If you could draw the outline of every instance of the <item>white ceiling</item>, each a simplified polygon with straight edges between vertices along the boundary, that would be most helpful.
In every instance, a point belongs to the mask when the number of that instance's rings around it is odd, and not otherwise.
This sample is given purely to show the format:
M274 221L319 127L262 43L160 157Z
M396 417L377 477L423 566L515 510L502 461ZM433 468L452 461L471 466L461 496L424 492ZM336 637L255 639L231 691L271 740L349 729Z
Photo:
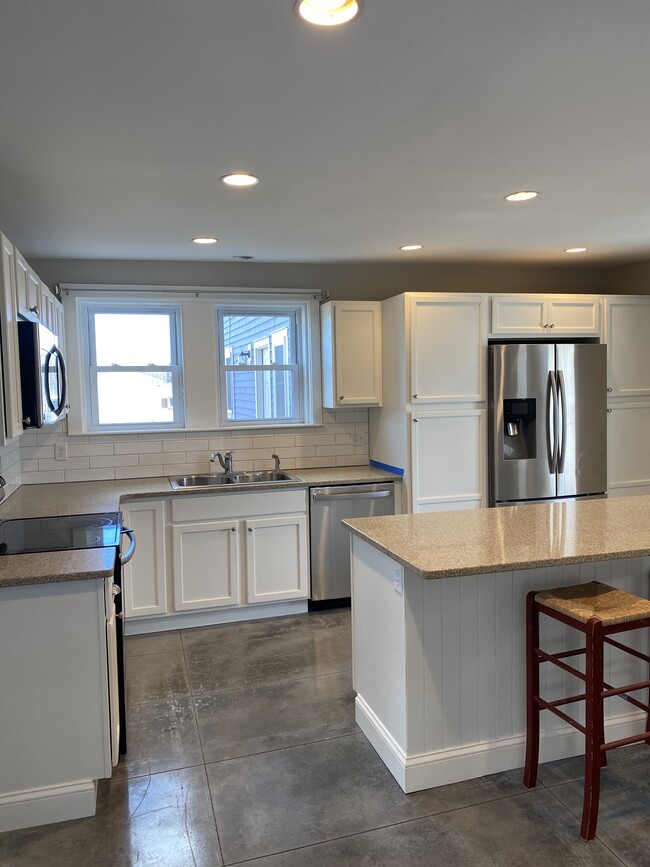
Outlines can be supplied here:
M521 262L566 262L565 246L588 246L582 263L650 257L650 113L648 109L650 2L640 0L366 0L359 18L342 28L313 28L300 21L290 0L25 0L2 3L0 22L0 227L26 255L107 258L227 260L242 253L266 262L417 261L479 258ZM250 190L227 190L218 178L233 169L259 174L262 183ZM510 191L533 188L542 194L529 204L508 205L502 197ZM217 247L198 249L189 238L212 233L221 239ZM396 248L411 241L425 244L422 251L405 255Z

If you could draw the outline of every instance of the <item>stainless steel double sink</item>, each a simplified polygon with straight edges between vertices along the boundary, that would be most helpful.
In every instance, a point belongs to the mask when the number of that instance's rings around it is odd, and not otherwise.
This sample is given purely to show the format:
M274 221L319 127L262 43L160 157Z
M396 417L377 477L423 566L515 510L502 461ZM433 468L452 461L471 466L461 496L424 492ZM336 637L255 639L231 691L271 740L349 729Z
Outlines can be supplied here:
M199 487L218 487L232 485L252 485L272 482L291 481L299 481L296 476L278 470L269 470L267 471L258 471L211 474L201 474L182 476L169 479L172 489L176 490Z

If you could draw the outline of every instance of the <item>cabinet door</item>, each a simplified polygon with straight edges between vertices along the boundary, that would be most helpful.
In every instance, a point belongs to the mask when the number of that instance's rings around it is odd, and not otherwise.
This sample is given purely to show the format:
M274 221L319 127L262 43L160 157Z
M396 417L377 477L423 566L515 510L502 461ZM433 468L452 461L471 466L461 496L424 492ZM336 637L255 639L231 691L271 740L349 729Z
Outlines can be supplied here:
M23 433L19 358L18 349L17 320L17 302L15 278L14 246L0 233L1 270L0 275L0 302L2 306L2 315L0 323L0 333L2 348L2 389L4 393L4 434L0 430L0 440L10 440Z
M611 397L650 396L650 298L646 297L637 298L605 299L605 339L608 355L608 389Z
M599 299L587 298L553 298L548 300L547 320L549 327L550 336L599 336L601 321L600 313L601 303Z
M410 341L411 399L412 403L475 402L485 400L485 372L486 345L485 322L486 298L479 296L450 295L437 298L411 299L410 326Z
M65 348L64 317L64 311L62 303L58 299L54 299L54 328L52 329L59 339L59 348Z
M124 523L135 531L137 543L136 551L131 561L123 567L123 576L124 609L126 618L167 613L166 564L166 557L164 535L164 504L160 502L133 503L124 512Z
M14 248L16 287L18 307L18 312L25 318L32 321L40 321L41 287L41 282L37 275L30 267L22 255Z
M40 294L41 298L40 307L40 321L44 326L54 333L56 333L56 325L55 298L50 291L46 284L40 282Z
M322 367L323 385L323 406L330 408L341 406L380 406L382 399L381 340L381 304L377 302L329 302L321 306Z
M529 335L541 336L546 334L546 327L548 323L545 298L541 296L514 297L506 296L494 296L491 301L491 333L514 336Z
M176 611L201 609L237 605L240 601L238 522L232 521L216 521L172 526L174 605Z
M254 603L300 598L307 598L308 592L307 526L305 515L272 518L245 520L246 538L246 548L247 602Z
M634 494L650 494L650 424L650 400L635 402L613 402L608 409L608 496L622 496Z
M478 508L486 505L485 453L486 445L486 410L481 409L419 412L411 416L412 476L412 512L444 511L453 509Z
M381 306L379 302L352 302L338 303L334 302L335 353L337 405L380 405L382 397L381 392Z

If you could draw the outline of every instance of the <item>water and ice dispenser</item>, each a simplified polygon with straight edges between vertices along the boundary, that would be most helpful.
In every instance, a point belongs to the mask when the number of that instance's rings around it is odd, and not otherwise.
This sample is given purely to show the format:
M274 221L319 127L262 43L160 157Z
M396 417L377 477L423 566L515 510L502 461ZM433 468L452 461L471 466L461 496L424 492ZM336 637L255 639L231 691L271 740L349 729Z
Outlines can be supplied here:
M537 455L536 430L536 398L519 399L503 399L503 414L504 430L503 447L505 460L516 460L535 459Z

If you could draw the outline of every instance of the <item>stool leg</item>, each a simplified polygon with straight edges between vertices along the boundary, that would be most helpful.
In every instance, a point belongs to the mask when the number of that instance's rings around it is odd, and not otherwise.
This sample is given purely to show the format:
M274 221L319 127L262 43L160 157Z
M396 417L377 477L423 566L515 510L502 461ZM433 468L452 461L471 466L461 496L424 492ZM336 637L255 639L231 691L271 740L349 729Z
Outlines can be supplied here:
M584 840L591 840L595 837L598 816L600 785L601 752L603 725L603 638L601 621L597 618L592 618L587 622L586 643L586 732L585 755L585 777L583 811L580 835Z
M526 607L526 752L523 783L526 788L532 788L536 785L539 751L539 723L540 707L536 700L539 695L539 659L534 649L539 647L539 611L535 603L535 590L527 594Z

